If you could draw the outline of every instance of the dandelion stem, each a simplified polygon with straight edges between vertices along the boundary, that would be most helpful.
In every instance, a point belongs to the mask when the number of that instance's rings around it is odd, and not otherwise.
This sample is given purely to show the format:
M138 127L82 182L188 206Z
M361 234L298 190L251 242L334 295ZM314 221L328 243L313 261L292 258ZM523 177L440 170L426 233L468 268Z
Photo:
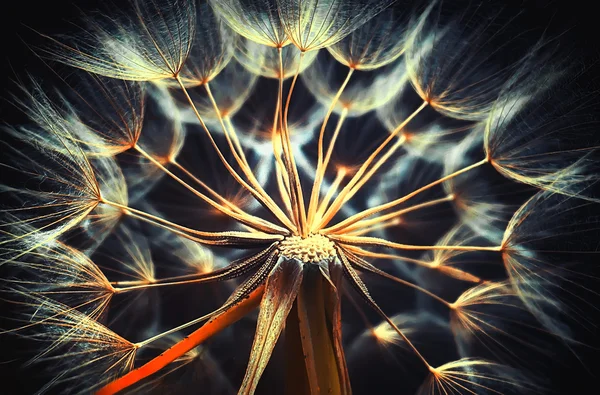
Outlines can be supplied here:
M237 321L242 318L256 308L259 304L264 291L264 285L255 290L246 298L240 301L239 303L213 318L208 322L185 338L149 362L101 388L95 395L112 395L126 388L155 373L203 342ZM148 340L142 343L148 344ZM145 344L138 345L138 348Z
M210 318L220 314L232 308L231 306L224 306L210 313L190 321L178 326L156 335L141 342L136 343L136 346L139 348L143 347L163 337L197 324Z
M329 145L327 157L323 160L324 139L324 135L328 121L339 99L350 80L355 69L350 67L345 79L332 101L326 114L320 130L318 144L318 155L316 173L316 177L313 184L308 211L308 221L311 226L317 209L321 185L329 161L330 153L333 149L339 130L339 127L336 131ZM348 108L343 108L343 117L347 116ZM342 121L338 121L338 125L340 125Z
M488 163L488 159L487 158L454 172L420 188L400 198L387 203L382 204L363 211L349 217L343 221L329 228L328 227L329 232L335 232L340 229L351 225L367 217L382 211L396 206L406 201L422 192L442 183L459 175L469 171L487 163Z
M349 200L358 190L363 185L367 182L381 165L383 165L396 149L403 144L406 138L404 134L400 139L375 165L372 170L363 178L361 178L367 169L383 149L402 131L404 127L428 105L425 100L418 108L401 123L390 134L375 150L361 166L358 171L335 199L332 205L325 214L318 228L323 228L335 215L347 200ZM353 188L356 184L357 188Z
M212 320L208 323L178 344L183 344L187 342L190 348L185 348L176 352L170 352L173 348L162 354L153 361L159 360L165 363L156 363L152 366L152 361L140 368L148 367L148 371L143 375L133 375L130 379L129 383L122 387L118 387L116 391L126 387L155 372L175 359L160 360L166 355L176 358L197 345L202 341L207 338L206 333L203 329L208 326L209 335L216 333L209 324L214 321L222 323L217 329L222 329L227 326L236 321L256 306L259 299L261 299L265 288L264 284L266 279L271 271L279 262L279 255L271 251L256 273L242 283L223 305L216 310L202 317L196 319L157 335L135 345L138 349L152 342L170 334L196 324L204 320L211 318ZM196 339L190 343L187 339ZM131 373L123 377L131 376Z

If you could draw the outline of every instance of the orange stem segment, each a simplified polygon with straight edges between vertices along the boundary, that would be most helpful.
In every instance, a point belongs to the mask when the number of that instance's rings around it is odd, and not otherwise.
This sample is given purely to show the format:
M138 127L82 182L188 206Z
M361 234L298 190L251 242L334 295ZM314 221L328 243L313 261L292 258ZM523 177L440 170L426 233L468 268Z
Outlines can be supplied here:
M203 342L240 319L256 308L259 304L264 292L264 285L255 290L245 299L222 314L218 315L188 336L155 358L143 365L101 388L95 395L112 395L117 393L147 377L155 373L172 362Z

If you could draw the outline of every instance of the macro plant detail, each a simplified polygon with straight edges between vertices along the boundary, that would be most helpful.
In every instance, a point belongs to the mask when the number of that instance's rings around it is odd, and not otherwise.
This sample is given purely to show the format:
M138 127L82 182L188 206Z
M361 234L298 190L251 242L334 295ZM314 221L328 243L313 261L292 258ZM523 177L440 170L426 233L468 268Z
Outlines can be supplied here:
M389 0L133 0L130 4L86 17L83 29L75 35L47 35L35 53L56 66L57 86L49 86L29 74L11 100L31 122L5 127L2 169L13 176L0 188L3 198L0 249L3 300L12 307L0 336L20 338L37 352L25 365L48 377L38 393L188 393L202 388L211 393L346 394L368 392L376 383L357 383L370 365L394 367L395 392L424 394L547 393L543 379L558 347L576 358L585 345L578 334L594 326L596 267L599 246L597 94L581 85L586 76L561 45L560 33L519 31L522 15L496 6L454 9L443 2L418 3Z

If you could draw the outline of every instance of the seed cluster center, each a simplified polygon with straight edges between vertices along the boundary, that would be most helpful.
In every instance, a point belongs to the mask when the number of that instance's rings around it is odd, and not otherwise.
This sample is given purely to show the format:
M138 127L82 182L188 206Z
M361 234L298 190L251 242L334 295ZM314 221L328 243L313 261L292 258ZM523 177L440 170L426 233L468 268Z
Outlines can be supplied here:
M336 255L334 244L331 240L324 236L319 234L311 234L305 238L298 236L289 236L280 242L279 249L281 255L290 258L295 258L307 263L315 263L330 259Z

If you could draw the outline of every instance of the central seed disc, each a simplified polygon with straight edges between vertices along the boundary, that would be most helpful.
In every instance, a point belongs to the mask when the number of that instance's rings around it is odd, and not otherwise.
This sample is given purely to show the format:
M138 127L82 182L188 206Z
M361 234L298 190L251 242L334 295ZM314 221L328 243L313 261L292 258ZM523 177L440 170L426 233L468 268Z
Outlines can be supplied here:
M312 234L305 238L298 236L290 236L281 241L279 245L279 250L282 256L290 258L295 258L303 262L310 263L315 263L331 259L331 258L335 257L336 253L333 242L325 236L318 234Z

